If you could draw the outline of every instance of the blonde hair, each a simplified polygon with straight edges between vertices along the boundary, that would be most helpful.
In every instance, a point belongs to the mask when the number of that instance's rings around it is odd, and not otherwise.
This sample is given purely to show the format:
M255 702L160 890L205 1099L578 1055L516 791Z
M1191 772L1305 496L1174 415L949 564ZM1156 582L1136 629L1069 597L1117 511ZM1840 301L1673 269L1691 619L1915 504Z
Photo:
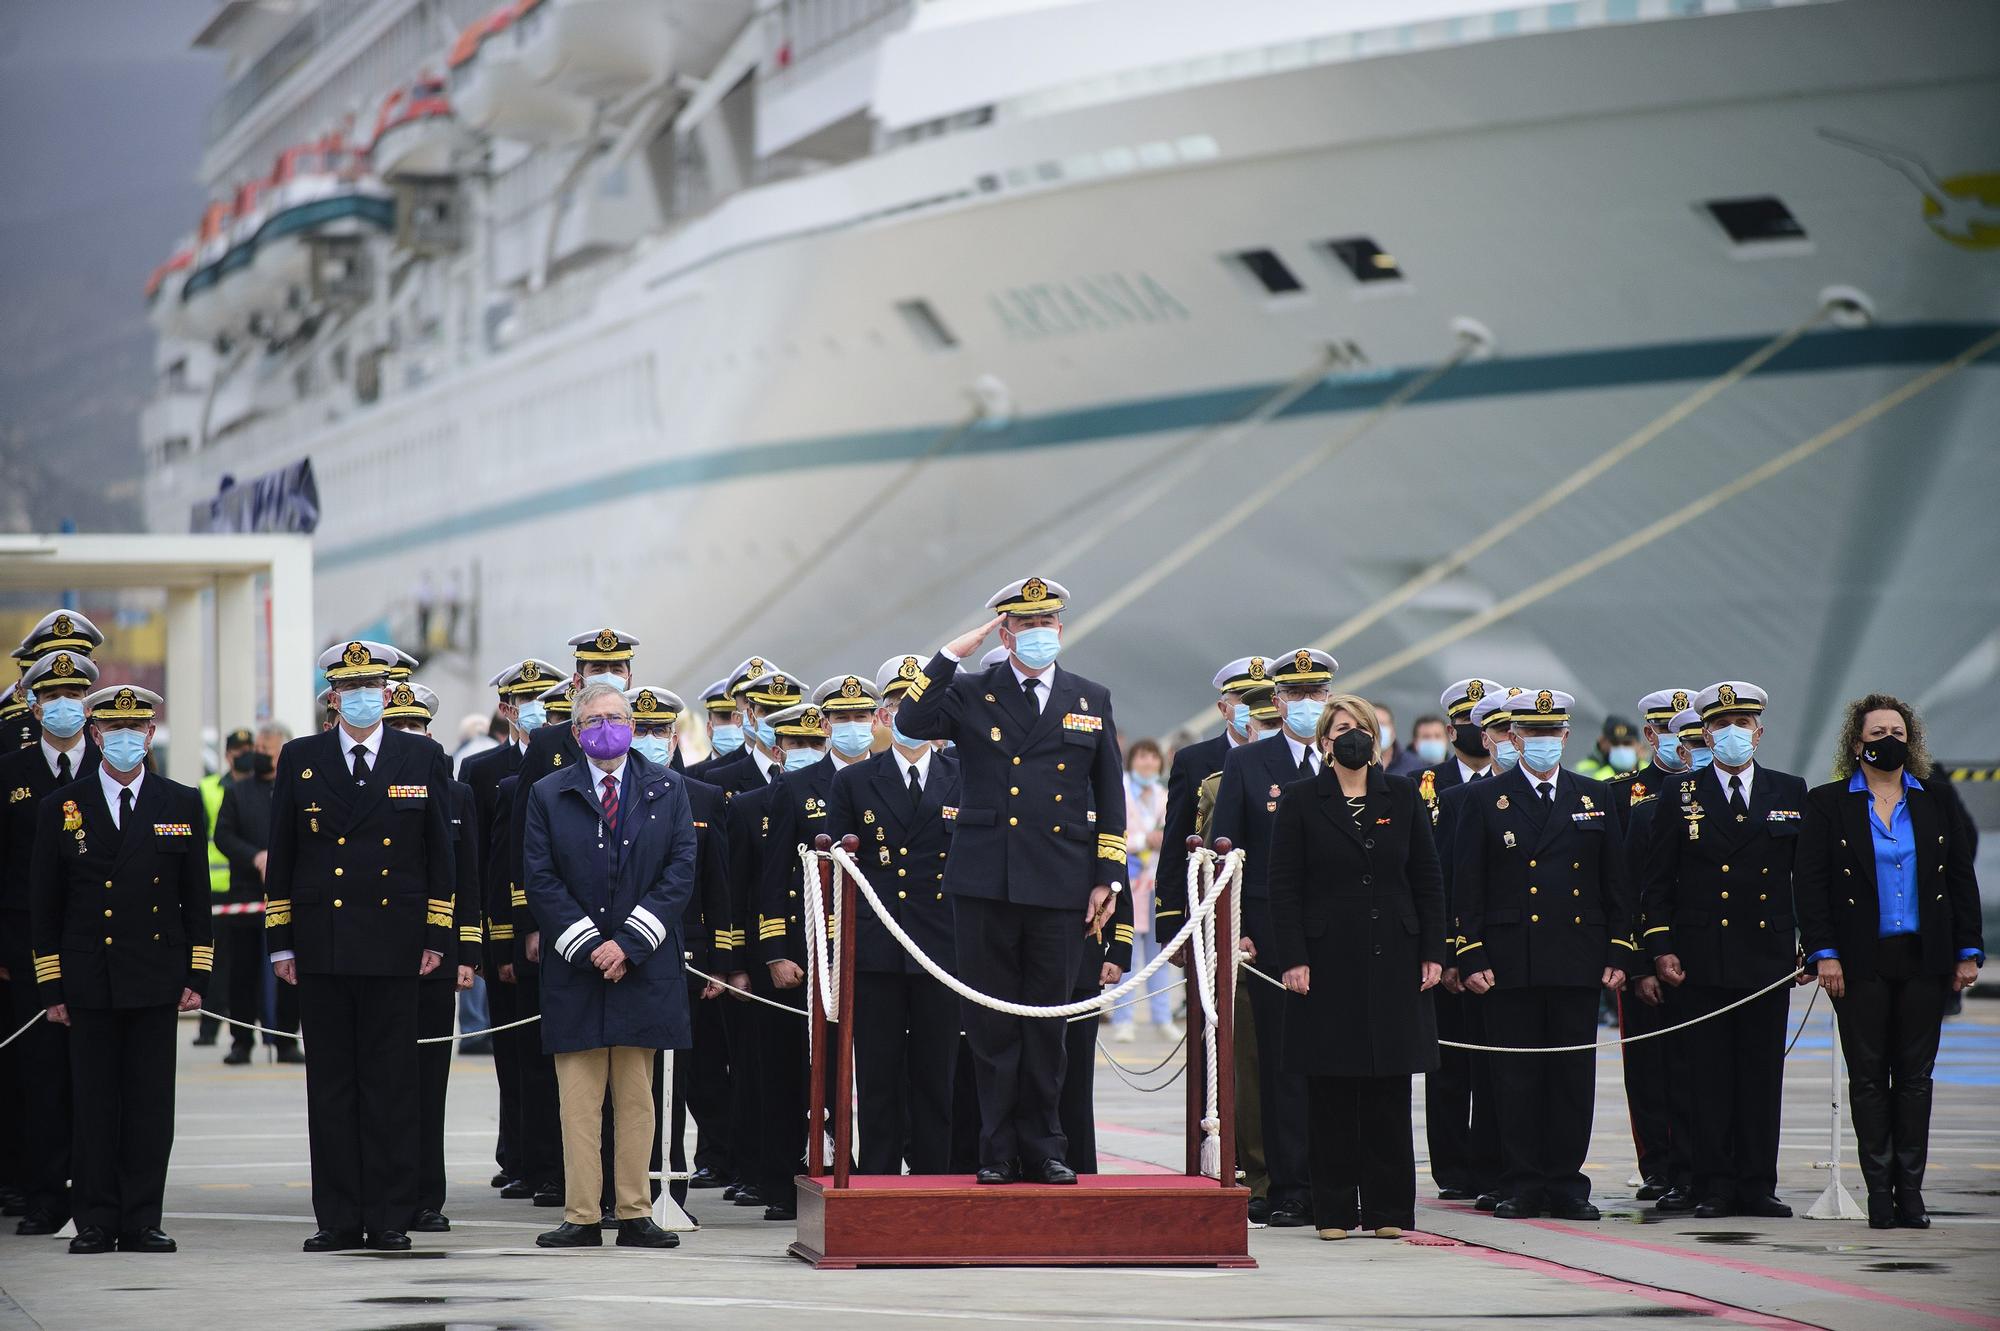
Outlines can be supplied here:
M1337 712L1346 711L1354 720L1357 727L1368 734L1376 750L1370 759L1379 758L1380 727L1378 715L1373 705L1365 699L1353 694L1333 694L1329 698L1315 728L1314 745L1316 749L1326 738Z

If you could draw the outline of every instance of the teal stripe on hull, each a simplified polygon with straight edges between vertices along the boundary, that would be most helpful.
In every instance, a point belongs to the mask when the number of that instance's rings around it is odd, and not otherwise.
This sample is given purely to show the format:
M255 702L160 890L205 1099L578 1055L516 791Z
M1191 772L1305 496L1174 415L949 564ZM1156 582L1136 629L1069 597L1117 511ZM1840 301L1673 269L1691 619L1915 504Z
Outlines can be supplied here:
M597 478L450 515L370 541L341 545L320 552L317 565L324 570L404 554L419 547L643 493L807 468L914 459L929 449L948 425L939 425L784 441L654 462ZM1720 375L1770 340L1766 335L1468 362L1441 379L1418 401L1422 404L1694 381ZM953 448L960 455L1079 444L1216 425L1244 416L1283 385L1272 383L1151 398L1018 418L1003 429L969 431ZM1757 377L1845 370L1936 365L2000 328L1992 323L1922 323L1817 333L1801 339L1758 370ZM1364 410L1375 407L1429 367L1330 377L1283 410L1280 419ZM2000 351L1982 359L2000 365Z

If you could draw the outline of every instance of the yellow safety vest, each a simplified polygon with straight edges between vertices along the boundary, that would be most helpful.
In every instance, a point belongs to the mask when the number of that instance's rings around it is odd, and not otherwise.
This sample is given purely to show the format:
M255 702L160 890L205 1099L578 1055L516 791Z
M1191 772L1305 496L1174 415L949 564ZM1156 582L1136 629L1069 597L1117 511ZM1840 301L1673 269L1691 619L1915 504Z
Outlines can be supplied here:
M203 777L199 787L208 822L208 857L212 893L226 893L230 887L230 868L227 858L216 845L214 835L223 796L223 776L219 773Z

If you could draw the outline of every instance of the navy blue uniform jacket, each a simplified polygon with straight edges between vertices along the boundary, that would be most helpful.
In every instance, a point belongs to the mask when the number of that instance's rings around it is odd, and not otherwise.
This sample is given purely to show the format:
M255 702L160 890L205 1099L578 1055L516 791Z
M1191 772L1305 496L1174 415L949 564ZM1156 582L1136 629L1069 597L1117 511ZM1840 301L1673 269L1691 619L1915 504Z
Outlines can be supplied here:
M570 764L534 785L527 800L523 858L528 906L544 939L541 957L542 1045L550 1054L622 1046L657 1049L689 1047L692 1038L680 922L694 895L697 851L691 809L682 778L632 752L622 773L617 834L609 836L595 788L602 774L589 762ZM591 953L605 940L617 941L629 960L628 974L613 984L590 962Z

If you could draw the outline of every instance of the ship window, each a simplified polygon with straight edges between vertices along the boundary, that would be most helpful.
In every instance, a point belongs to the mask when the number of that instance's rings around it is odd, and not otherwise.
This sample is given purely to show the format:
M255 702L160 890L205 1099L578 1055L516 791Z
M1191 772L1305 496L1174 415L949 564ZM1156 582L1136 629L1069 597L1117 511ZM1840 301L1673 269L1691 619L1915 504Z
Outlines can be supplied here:
M1749 197L1708 201L1703 205L1734 243L1741 244L1806 239L1806 230L1780 199L1774 196Z
M926 299L913 299L899 302L896 308L918 343L928 350L943 351L955 348L959 341Z
M1356 282L1364 284L1402 280L1404 275L1395 257L1384 250L1370 237L1359 236L1325 241L1323 248L1349 272Z
M1271 249L1257 249L1238 252L1228 257L1230 261L1249 274L1268 294L1276 296L1294 294L1304 290L1303 284L1283 260Z

